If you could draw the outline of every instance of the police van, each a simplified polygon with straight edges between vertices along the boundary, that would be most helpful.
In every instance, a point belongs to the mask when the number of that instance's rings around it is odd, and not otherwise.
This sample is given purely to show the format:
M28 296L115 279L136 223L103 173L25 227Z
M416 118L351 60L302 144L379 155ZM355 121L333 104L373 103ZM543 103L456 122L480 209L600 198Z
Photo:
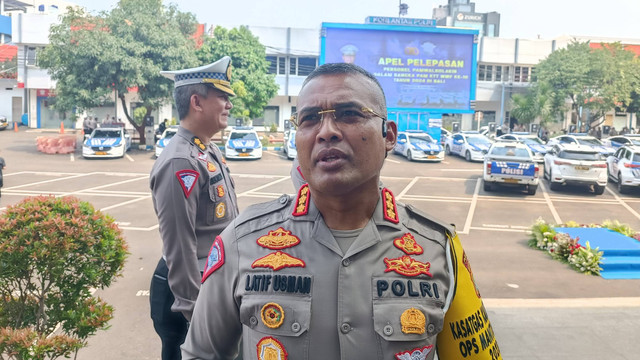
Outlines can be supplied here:
M535 195L539 182L539 168L535 161L532 153L529 147L519 142L511 141L501 141L493 144L485 156L484 163L483 182L485 191L492 191L495 186L513 186L526 189L529 195Z

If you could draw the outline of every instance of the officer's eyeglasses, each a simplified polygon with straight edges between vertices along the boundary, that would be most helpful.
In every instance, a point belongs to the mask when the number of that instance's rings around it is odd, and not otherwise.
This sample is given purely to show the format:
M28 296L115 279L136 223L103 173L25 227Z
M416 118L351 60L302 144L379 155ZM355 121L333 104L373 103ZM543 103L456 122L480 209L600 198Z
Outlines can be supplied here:
M325 114L330 114L335 122L340 127L347 125L355 125L363 122L373 117L377 117L383 120L384 123L387 119L371 109L366 107L356 108L347 107L347 108L303 111L292 114L290 121L300 130L309 130L318 128L321 124Z

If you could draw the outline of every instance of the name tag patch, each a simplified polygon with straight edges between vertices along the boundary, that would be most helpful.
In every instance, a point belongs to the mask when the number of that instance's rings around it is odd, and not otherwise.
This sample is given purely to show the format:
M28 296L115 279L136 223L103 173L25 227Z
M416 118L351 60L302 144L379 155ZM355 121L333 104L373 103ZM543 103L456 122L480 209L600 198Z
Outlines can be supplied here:
M255 274L253 275L246 275L245 286L245 291L252 292L280 292L289 293L310 294L312 279L310 276L289 275Z

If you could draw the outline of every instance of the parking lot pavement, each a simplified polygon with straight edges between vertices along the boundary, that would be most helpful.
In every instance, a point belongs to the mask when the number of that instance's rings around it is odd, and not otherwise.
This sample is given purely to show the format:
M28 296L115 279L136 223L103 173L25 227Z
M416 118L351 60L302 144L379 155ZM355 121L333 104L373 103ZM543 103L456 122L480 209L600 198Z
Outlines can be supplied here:
M539 216L550 222L576 221L581 223L600 222L605 219L617 219L640 230L640 194L620 195L612 184L600 197L579 188L553 192L543 183L534 197L514 190L483 192L481 184L482 163L468 163L456 157L448 157L440 164L411 163L397 155L389 155L383 170L382 180L401 201L412 204L427 213L455 224L474 270L474 275L491 317L504 359L631 359L640 317L640 280L605 280L599 277L579 274L541 252L527 247L527 229ZM153 152L133 150L124 159L86 160L81 157L79 149L72 155L45 155L35 151L35 133L0 133L0 156L6 158L5 183L0 200L0 211L28 196L43 194L76 196L113 217L123 230L131 252L122 277L110 288L98 291L98 295L117 309L110 329L90 338L88 347L80 351L78 359L159 359L159 343L149 318L148 298L149 280L162 250L148 185L148 175L154 161ZM288 175L292 163L279 152L266 150L261 161L228 161L235 181L241 210L252 204L276 198L281 194L295 192Z

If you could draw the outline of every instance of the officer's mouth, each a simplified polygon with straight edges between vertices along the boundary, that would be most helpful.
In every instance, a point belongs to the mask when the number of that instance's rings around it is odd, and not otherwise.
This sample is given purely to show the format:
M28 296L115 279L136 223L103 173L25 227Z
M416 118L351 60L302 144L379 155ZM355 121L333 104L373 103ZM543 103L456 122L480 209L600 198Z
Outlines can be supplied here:
M334 148L330 149L321 150L316 157L316 165L317 165L326 170L335 169L333 168L341 167L347 160L346 154L339 150Z

